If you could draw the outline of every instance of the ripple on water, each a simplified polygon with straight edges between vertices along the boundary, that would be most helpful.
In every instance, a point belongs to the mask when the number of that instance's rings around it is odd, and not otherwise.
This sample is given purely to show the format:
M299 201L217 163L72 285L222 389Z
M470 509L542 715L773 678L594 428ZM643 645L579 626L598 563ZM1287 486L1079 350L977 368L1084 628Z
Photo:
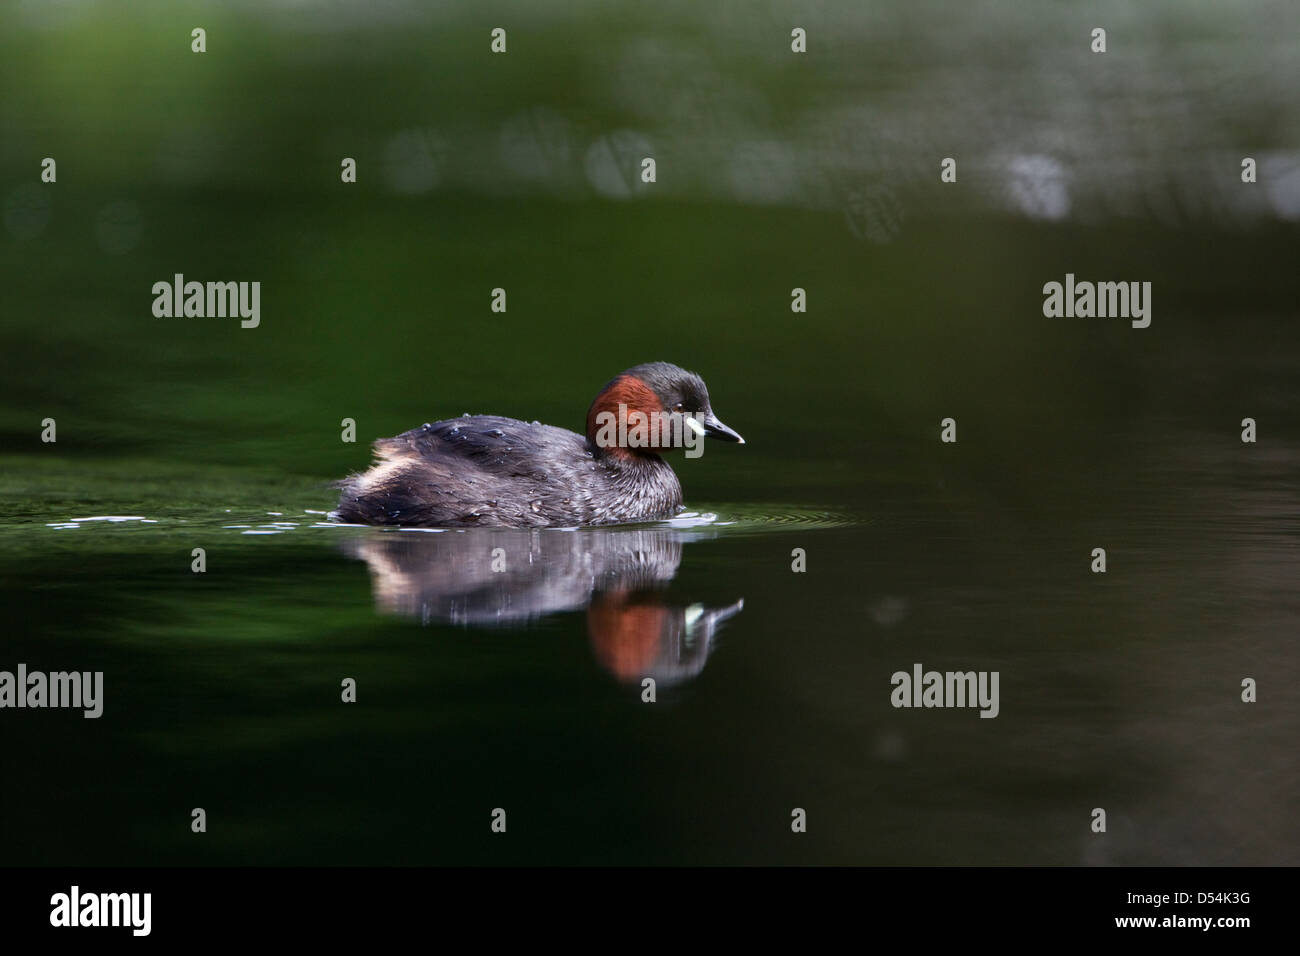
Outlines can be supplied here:
M849 526L859 522L853 516L832 510L760 504L713 510L688 510L672 518L656 521L592 527L569 527L541 529L550 532L608 533L626 529L663 528L687 532L698 531L732 534L817 529ZM328 512L306 509L294 520L220 525L223 530L235 530L244 535L274 535L303 530L356 528L406 533L465 533L482 529L395 527L377 529L367 526L320 519L328 517ZM159 524L157 519L128 515L106 515L75 518L45 524L55 530L77 529L88 523L121 524ZM265 512L269 516L284 518L283 512ZM229 514L231 509L224 509L222 513Z
M111 515L107 516L93 516L78 518L73 518L60 522L50 522L45 526L56 529L79 529L83 524L93 522L104 522L112 524L118 524L132 522L138 522L142 524L154 524L158 523L156 519L151 519L141 516L120 516Z
M791 507L778 504L756 504L729 508L721 508L717 511L685 512L661 524L683 527L715 527L731 533L739 532L750 533L844 527L860 523L860 520L849 514L825 509Z
M658 528L684 532L708 532L712 534L763 533L845 527L861 522L850 514L830 510L761 504L715 510L688 510L668 519L654 521L594 526L569 526L530 530L552 533L617 533L622 531ZM479 531L512 530L492 528L452 528L382 527L336 522L316 522L311 528L354 528L393 533L470 533Z

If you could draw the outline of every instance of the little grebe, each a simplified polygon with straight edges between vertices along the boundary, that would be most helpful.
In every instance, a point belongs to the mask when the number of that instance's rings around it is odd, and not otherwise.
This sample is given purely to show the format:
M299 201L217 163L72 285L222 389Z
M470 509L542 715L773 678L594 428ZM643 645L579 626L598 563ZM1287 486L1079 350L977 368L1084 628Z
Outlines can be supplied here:
M465 416L429 424L373 444L378 462L365 472L345 478L336 517L351 523L437 527L534 527L591 525L663 519L682 510L682 490L674 471L653 449L685 448L690 456L703 435L743 444L743 438L713 415L705 382L695 374L663 361L633 366L603 387L588 411L585 436L560 428L495 416Z

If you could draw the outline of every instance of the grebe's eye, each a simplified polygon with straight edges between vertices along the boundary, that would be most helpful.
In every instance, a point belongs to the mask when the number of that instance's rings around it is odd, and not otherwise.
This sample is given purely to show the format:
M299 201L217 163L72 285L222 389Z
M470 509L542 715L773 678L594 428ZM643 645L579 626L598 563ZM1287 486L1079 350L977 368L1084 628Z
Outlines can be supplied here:
M680 412L684 410L684 402L676 402L673 407L673 411Z

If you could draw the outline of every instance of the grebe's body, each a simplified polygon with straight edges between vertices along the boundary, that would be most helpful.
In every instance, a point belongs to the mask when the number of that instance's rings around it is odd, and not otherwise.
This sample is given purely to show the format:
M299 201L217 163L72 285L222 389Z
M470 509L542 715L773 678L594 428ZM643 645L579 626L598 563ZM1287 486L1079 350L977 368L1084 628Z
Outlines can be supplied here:
M565 429L496 416L465 416L425 425L373 445L379 461L368 470L344 480L337 515L343 521L368 524L437 527L536 527L593 525L663 519L682 509L682 488L671 466L642 442L626 440L627 428L606 428L612 421L634 420L633 435L638 414L654 421L677 414L698 434L742 443L743 439L713 416L703 379L668 363L650 363L630 369L607 384L589 409L586 436ZM691 447L691 433L665 431L657 449Z

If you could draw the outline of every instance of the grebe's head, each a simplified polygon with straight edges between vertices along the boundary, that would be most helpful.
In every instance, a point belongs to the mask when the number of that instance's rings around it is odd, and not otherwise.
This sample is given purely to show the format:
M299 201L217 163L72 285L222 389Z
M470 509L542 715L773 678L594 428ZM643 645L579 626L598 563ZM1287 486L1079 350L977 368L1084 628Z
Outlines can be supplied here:
M744 440L738 433L721 422L712 410L707 388L701 377L670 363L653 361L630 368L609 382L599 393L588 411L586 432L588 440L599 451L620 456L651 454L658 450L685 448L689 457L698 457L700 441L705 437L744 444Z

